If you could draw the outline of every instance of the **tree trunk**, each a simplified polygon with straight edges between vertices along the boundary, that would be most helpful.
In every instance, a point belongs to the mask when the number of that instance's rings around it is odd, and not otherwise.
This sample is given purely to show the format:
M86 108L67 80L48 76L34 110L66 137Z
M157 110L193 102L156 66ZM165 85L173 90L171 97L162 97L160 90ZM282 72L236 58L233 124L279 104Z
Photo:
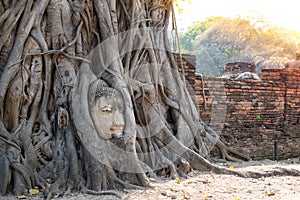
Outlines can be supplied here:
M224 157L230 158L227 153L231 152L245 159L245 157L226 147L212 130L201 122L195 106L190 97L171 51L168 39L168 25L171 18L174 30L173 0L88 0L84 1L74 0L42 0L38 1L28 0L1 0L0 5L0 50L0 64L1 68L0 91L0 189L1 195L12 194L27 194L28 190L36 187L46 195L71 191L82 191L100 195L102 191L124 188L136 188L149 185L149 177L158 175L174 177L183 176L192 169L221 171L227 173L238 173L213 166L208 160L209 152L214 145L221 147Z

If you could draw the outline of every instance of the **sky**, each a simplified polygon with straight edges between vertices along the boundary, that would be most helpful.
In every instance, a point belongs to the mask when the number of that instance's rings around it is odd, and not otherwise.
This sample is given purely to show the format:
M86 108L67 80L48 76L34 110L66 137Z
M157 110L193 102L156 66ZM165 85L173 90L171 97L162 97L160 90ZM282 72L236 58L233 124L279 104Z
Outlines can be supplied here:
M183 29L190 25L195 21L203 20L208 17L213 16L235 17L239 16L244 17L251 15L257 15L266 17L266 19L275 25L281 26L293 30L300 31L300 22L299 7L297 1L298 0L234 0L191 0L191 4L184 4L182 13L176 16L179 29Z

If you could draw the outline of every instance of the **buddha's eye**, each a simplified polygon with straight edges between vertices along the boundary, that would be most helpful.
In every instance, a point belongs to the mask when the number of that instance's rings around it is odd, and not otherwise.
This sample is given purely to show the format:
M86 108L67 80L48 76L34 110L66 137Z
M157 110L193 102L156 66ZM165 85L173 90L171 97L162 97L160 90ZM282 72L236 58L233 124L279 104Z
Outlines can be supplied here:
M109 113L113 112L112 111L112 109L111 105L107 105L102 108L102 112Z

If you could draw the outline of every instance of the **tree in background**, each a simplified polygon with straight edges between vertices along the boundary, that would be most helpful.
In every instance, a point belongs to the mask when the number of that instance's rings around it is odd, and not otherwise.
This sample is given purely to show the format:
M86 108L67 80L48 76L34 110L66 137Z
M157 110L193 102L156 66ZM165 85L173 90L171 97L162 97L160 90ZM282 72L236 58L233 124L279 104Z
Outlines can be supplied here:
M180 35L179 39L182 53L193 53L194 48L195 46L194 44L196 40L197 36L198 36L204 33L210 26L214 24L219 20L223 19L222 17L216 16L217 17L212 17L208 18L204 21L201 21L197 23L195 23L191 26L188 29L185 33Z
M260 18L252 20L248 19L244 19L239 17L234 19L218 17L213 17L207 19L192 26L182 35L180 36L181 46L185 53L195 54L197 57L197 71L205 75L212 76L221 76L226 63L239 61L250 62L254 62L258 68L276 68L283 67L286 62L294 57L300 37L299 33L282 28L272 26Z

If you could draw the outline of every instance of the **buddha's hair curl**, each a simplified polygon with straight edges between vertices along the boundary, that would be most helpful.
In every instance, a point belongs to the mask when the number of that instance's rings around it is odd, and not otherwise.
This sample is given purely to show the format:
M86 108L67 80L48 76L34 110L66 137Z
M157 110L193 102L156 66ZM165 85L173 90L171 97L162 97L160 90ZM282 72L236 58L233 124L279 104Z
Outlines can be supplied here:
M89 103L94 104L97 97L106 96L116 96L117 91L113 88L108 86L108 85L104 80L98 79L96 80L90 85L88 95L89 93Z

